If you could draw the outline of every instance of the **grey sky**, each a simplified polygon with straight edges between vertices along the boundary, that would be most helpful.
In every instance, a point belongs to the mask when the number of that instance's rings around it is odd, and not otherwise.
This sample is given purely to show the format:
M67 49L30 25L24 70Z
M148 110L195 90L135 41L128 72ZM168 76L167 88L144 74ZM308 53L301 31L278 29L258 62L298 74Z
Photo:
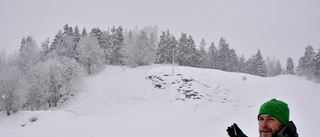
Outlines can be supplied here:
M271 57L275 57L281 60L283 68L288 57L293 57L295 64L303 54L305 46L312 45L318 51L320 43L320 1L302 0L297 1L289 0L268 0L264 1L250 0L233 1L229 0L132 0L55 0L0 0L0 15L1 19L0 26L0 48L6 47L8 53L19 49L20 43L23 36L32 35L36 40L39 46L48 36L51 42L56 34L67 22L69 26L75 27L77 24L80 30L85 26L88 32L96 26L105 31L110 27L120 25L128 29L132 29L136 26L141 27L148 25L157 25L160 30L169 30L179 39L182 31L193 37L198 46L201 39L205 38L208 48L212 41L217 46L221 37L225 37L231 48L235 49L239 57L243 54L247 58L254 54L260 49L264 57L267 55Z

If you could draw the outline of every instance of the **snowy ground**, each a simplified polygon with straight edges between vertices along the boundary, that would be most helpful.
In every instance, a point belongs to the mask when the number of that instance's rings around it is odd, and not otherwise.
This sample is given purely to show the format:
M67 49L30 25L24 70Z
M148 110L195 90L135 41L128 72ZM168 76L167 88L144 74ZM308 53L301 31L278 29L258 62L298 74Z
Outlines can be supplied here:
M77 94L54 110L40 111L22 111L7 117L4 112L0 112L0 136L11 137L48 137L52 136L67 137L75 136L80 137L174 137L227 137L226 129L230 124L237 123L247 136L258 136L257 114L261 104L273 98L279 99L288 103L291 112L290 119L294 121L298 129L298 135L307 137L316 136L320 121L317 117L320 109L320 85L297 76L285 75L269 78L265 78L239 73L230 73L217 70L182 67L176 67L172 75L172 66L167 65L154 65L136 68L108 66L101 72L93 76L87 77L77 83ZM31 123L31 119L37 120Z

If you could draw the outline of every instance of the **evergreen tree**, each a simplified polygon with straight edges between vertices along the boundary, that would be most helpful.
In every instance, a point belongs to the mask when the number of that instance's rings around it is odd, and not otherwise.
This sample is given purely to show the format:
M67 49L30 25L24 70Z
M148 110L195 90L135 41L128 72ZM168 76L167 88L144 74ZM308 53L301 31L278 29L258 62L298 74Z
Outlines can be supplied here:
M178 43L178 51L177 60L179 64L179 65L186 66L194 66L192 67L198 66L198 62L199 63L196 57L197 57L196 49L194 43L194 42L191 36L189 34L189 38L186 37L188 36L184 33L182 33Z
M86 36L87 34L86 28L84 27L81 34L82 37Z
M206 62L207 58L207 53L205 49L206 44L204 39L202 39L200 43L200 52L199 50L200 54L199 63L201 68L205 68L209 66Z
M220 38L218 53L217 68L220 70L226 71L230 71L231 67L231 63L230 52L229 45L226 41L224 37Z
M56 33L53 43L52 41L52 45L51 45L49 50L50 52L53 51L58 47L60 47L61 44L62 46L64 36L63 35L62 31L60 29L57 34Z
M253 61L255 68L253 74L256 75L264 77L268 76L267 75L267 68L264 60L260 51L259 49L256 55L255 54L254 63Z
M126 65L134 67L138 66L147 65L151 64L155 62L157 41L156 38L157 29L152 27L144 27L146 28L142 29L138 32L135 32L138 30L131 31L128 33L126 33L126 37L125 44L123 48L123 59Z
M246 73L256 75L254 72L255 70L255 66L254 61L256 57L254 56L256 55L253 55L249 58L248 59L246 62Z
M295 75L294 66L294 65L293 61L291 57L290 56L287 60L286 69L286 74L290 74Z
M313 77L313 73L315 68L314 62L313 60L316 54L314 51L313 47L309 45L305 48L305 52L304 56L299 59L299 63L297 73L300 76L307 76L309 78Z
M110 63L111 57L112 48L111 45L112 47L112 42L110 32L108 31L103 31L100 39L99 42L100 45L103 50L105 57L105 61L106 63Z
M246 65L246 60L243 54L239 59L239 61L238 72L245 73L247 73L246 68L247 70Z
M48 37L47 40L46 39L43 43L42 41L41 48L42 48L40 52L40 57L41 61L44 61L48 59L47 54L50 52L49 49L50 42Z
M218 57L218 53L217 49L214 44L213 42L212 42L209 48L208 53L208 57L206 61L208 65L208 68L216 69L218 68L217 65Z
M98 28L93 28L90 33L90 35L97 37L98 40L100 41L102 35L102 31Z
M68 32L70 31L68 23L67 25L66 23L63 27L64 30L63 35L67 35L71 33Z
M76 26L74 30L74 40L77 44L80 40L81 36L80 32L78 28L78 26Z
M276 64L276 69L275 74L276 76L282 74L283 70L279 59Z
M258 50L257 54L253 55L247 62L247 69L248 67L247 71L250 75L251 74L259 76L266 77L267 75L267 67L260 51L261 50Z
M239 68L239 57L237 55L235 50L233 49L231 49L229 53L230 61L230 63L228 71L233 72L238 72Z
M120 25L117 29L114 26L111 30L111 39L112 43L111 48L111 58L110 63L114 65L122 65L124 64L122 58L123 58L122 49L124 44L124 40L123 29Z
M27 36L27 38L23 38L21 44L19 52L19 65L20 69L24 72L28 71L30 68L39 62L39 51L35 41L34 40L31 36Z
M172 63L173 59L173 54L177 55L174 53L177 47L177 42L174 36L170 34L169 30L165 32L162 32L162 35L160 37L160 41L158 45L157 54L156 52L157 57L156 62L159 63Z
M279 75L282 73L282 69L281 66L280 61L275 58L277 57L273 57L271 60L267 55L266 59L267 73L268 78L269 77L271 77Z
M317 54L316 55L314 59L314 66L315 64L314 69L314 75L318 81L319 79L320 81L320 49L319 49Z

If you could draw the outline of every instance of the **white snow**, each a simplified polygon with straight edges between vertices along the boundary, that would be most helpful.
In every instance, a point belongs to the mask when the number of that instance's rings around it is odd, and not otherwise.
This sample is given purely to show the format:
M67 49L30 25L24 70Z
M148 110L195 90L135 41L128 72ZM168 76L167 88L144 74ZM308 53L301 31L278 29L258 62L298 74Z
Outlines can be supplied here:
M257 114L262 103L274 98L287 102L290 109L290 119L296 124L299 135L307 137L316 136L320 121L317 117L320 109L320 84L309 81L301 77L290 75L284 75L268 78L259 77L246 74L225 72L217 70L175 66L173 75L171 65L154 65L134 68L114 66L106 66L104 70L97 74L86 77L79 81L74 89L78 90L77 94L53 110L39 111L20 111L7 117L3 111L0 115L0 136L11 137L57 137L89 137L163 137L227 137L226 128L236 122L244 133L251 137L258 136L258 129ZM32 118L36 118L36 122L30 122ZM190 94L190 99L185 96Z

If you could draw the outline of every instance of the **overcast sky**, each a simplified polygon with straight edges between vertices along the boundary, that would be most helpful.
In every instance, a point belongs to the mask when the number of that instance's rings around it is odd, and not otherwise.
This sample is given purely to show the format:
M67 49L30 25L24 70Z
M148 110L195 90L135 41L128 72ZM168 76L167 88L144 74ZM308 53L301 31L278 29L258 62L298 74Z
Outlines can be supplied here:
M303 56L306 45L314 46L316 53L320 46L320 1L316 0L268 0L262 1L250 0L159 0L67 0L0 0L0 48L6 48L8 54L18 50L23 36L31 35L36 39L38 46L48 37L52 43L55 34L62 29L66 23L73 28L77 25L81 31L85 27L89 33L93 27L98 27L102 30L106 30L113 26L121 26L128 29L132 29L136 26L141 28L147 25L157 25L160 30L169 30L178 40L181 36L181 31L193 37L198 46L201 39L204 38L208 47L212 41L217 46L221 37L225 37L231 48L235 49L239 56L243 55L247 58L256 53L259 48L264 56L275 57L280 60L284 68L287 57L292 57L297 64L299 58Z

